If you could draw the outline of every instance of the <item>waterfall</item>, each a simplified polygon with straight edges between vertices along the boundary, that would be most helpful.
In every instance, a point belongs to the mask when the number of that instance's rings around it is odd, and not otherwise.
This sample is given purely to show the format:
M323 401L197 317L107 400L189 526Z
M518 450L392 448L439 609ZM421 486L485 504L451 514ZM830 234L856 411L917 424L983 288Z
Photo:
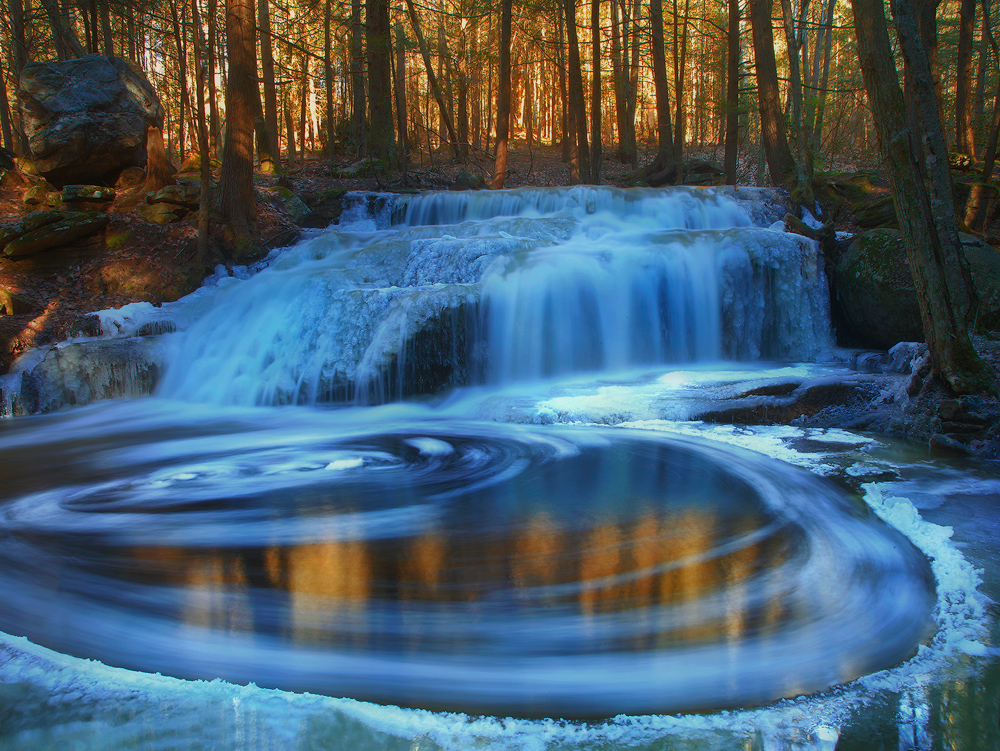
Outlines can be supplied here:
M611 372L660 364L739 360L814 360L831 346L827 296L816 245L803 237L769 229L784 210L776 191L740 188L627 189L580 187L430 193L418 195L352 193L339 225L279 253L265 269L247 279L227 281L155 315L176 317L178 332L163 336L150 367L132 369L161 377L158 394L206 403L274 405L343 402L378 403L457 386L507 383L584 372ZM38 378L63 380L32 387L46 394L45 408L112 396L114 382L127 381L129 397L148 380L114 378L77 396L63 355L59 365L36 368Z

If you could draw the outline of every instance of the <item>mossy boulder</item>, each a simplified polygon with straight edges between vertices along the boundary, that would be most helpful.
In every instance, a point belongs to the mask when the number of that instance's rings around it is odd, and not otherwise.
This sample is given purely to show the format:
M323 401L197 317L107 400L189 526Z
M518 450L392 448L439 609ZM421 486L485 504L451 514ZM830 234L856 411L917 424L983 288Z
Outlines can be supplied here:
M26 226L32 227L19 236L7 242L2 252L5 257L15 259L48 251L56 250L75 245L78 241L103 232L109 221L108 215L95 212L50 212L43 217L47 220L35 228L36 221L28 222L34 215L29 216L21 224L22 228Z
M22 297L0 286L0 315L10 316L15 315L23 315L31 312L32 306Z
M94 185L74 185L66 185L61 193L62 207L71 211L102 211L108 209L115 197L115 189L106 187Z
M298 225L302 225L305 220L311 212L310 207L289 188L280 185L272 188L266 189L267 194L272 198L277 207L283 211Z
M919 303L901 235L898 230L878 229L858 235L837 263L835 274L836 295L841 311L853 337L865 346L887 349L901 341L924 341ZM1000 252L971 235L961 235L962 247L979 301L978 310L975 314L978 327L994 330L1000 329Z

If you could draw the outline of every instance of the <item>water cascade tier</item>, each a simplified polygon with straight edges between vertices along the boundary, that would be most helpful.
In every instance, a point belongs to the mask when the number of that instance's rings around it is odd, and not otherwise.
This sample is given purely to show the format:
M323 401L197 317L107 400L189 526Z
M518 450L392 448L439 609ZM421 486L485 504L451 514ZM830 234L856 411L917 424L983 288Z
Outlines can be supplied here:
M333 410L205 408L146 399L6 424L0 428L0 589L5 593L0 628L61 652L147 673L211 679L412 706L516 716L592 717L753 705L827 688L908 658L928 632L935 593L927 561L905 538L826 482L787 465L706 441L608 428L532 427L435 418L390 408ZM37 455L59 473L35 470Z
M827 294L814 242L767 228L779 211L770 192L748 190L649 190L582 187L402 196L357 195L339 227L284 253L272 266L248 281L219 290L205 314L172 341L160 394L202 402L269 405L338 402L379 403L455 386L511 383L574 373L611 372L650 364L726 360L809 360L830 346Z

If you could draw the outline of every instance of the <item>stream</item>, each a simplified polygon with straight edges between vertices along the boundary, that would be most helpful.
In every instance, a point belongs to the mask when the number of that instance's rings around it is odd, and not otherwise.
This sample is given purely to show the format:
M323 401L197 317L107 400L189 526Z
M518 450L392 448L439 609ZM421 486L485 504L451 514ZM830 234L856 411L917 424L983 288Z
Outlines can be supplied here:
M191 297L157 308L143 304L100 313L104 334L32 352L0 385L6 415L0 423L0 749L699 749L992 749L1000 747L999 472L971 459L948 459L887 438L840 429L706 422L697 417L739 394L779 400L783 383L850 378L852 356L834 346L821 263L813 242L781 231L781 197L754 189L627 189L581 187L419 195L357 194L338 224L231 277L222 269Z

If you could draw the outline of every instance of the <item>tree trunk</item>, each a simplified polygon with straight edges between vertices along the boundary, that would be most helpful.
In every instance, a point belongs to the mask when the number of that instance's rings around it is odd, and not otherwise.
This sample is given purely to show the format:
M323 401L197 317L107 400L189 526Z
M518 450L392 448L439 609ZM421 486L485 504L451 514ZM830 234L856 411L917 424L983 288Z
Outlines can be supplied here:
M675 72L674 96L675 102L674 135L674 159L681 163L683 159L683 154L686 137L686 121L684 108L685 84L685 72L687 61L688 36L690 0L685 0L685 6L683 20L679 19L677 13L677 0L673 1L674 18L674 36L675 48L674 52ZM678 24L683 24L683 29L678 40Z
M563 0L563 7L566 23L568 50L569 120L570 125L569 130L572 145L575 146L575 161L571 155L570 166L570 183L575 184L589 179L590 175L589 148L581 61L578 41L575 0Z
M40 0L49 18L53 42L59 60L67 60L83 57L85 53L84 49L61 9L58 0Z
M962 154L975 156L975 138L972 93L972 71L973 43L975 23L975 10L976 0L961 0L959 19L959 34L956 70L955 108L956 118L956 131L955 150Z
M830 67L832 55L832 49L834 13L837 0L829 0L826 11L824 35L823 64L822 74L819 79L816 112L813 127L812 141L817 149L822 147L822 134L830 72Z
M726 127L725 162L726 184L735 185L738 179L739 98L740 32L740 11L739 0L728 0L727 79Z
M115 57L114 42L111 23L109 3L108 0L100 0L99 4L99 10L103 48L103 54L109 57Z
M589 182L596 185L601 184L602 176L603 145L602 140L602 117L601 100L602 90L600 36L601 25L600 16L600 0L591 0L592 63L593 67L591 99L591 128L590 177Z
M369 137L369 152L374 158L384 161L391 169L396 163L391 83L392 57L391 32L388 0L366 0L366 36L368 67Z
M762 140L769 173L773 184L788 189L794 188L796 179L796 165L788 144L780 98L780 94L772 33L771 0L749 0L757 78Z
M405 42L402 17L398 14L395 26L396 43L395 48L395 61L394 88L397 128L399 136L399 153L403 185L407 184L408 141L407 130Z
M511 46L512 0L502 0L499 48L499 81L497 103L496 147L494 168L491 184L492 189L504 189L507 158L507 145L509 132L511 91Z
M218 98L216 85L217 59L216 53L217 37L216 19L217 15L217 0L208 0L207 39L207 46L209 109L209 135L210 149L213 154L218 154L218 141L221 131L218 107Z
M209 228L211 197L211 182L212 176L208 132L206 118L205 86L208 72L201 46L201 22L198 0L191 0L193 52L196 75L197 123L197 136L199 155L201 180L198 216L198 234L196 263L203 268L208 256L209 242Z
M9 117L9 104L7 92L7 77L2 62L2 56L0 56L0 137L1 135L3 148L13 152L15 148L14 138Z
M994 103L992 121L985 152L981 180L973 185L966 205L965 222L970 229L979 231L985 227L988 217L989 198L997 194L996 186L991 185L1000 134L1000 82L998 82ZM988 0L983 0L984 20L983 33L995 57L1000 60L1000 49L993 33L990 18Z
M351 115L351 146L356 155L360 156L366 153L366 143L365 132L366 116L363 32L361 8L361 0L351 0L351 18L350 22L351 36L351 63L350 67L352 100Z
M429 51L424 38L412 0L406 0L407 12L423 59L430 90L434 97L439 109L440 119L444 122L448 136L456 157L462 156L459 146L459 141L440 86L434 71Z
M172 167L163 142L162 131L156 127L148 127L147 132L147 139L146 148L147 152L146 175L143 185L143 192L155 192L167 185L175 184Z
M333 155L335 149L336 133L336 122L333 91L335 84L333 62L332 12L332 0L325 0L324 7L324 61L325 95L326 137L327 146L326 151L327 156ZM274 132L278 133L276 127Z
M229 64L226 92L226 132L223 149L218 201L220 212L237 236L245 238L250 235L251 224L256 217L256 204L253 187L253 161L255 100L258 96L256 84L255 20L253 0L226 0L226 24L227 40L226 47Z
M653 74L656 100L658 151L656 163L662 168L674 162L673 139L664 43L664 27L662 7L662 0L650 0L649 5L652 39Z
M269 0L258 0L258 24L260 40L261 70L260 92L263 100L262 125L258 132L257 149L261 172L265 174L274 174L281 171L280 151L278 145L278 129L275 66L273 54L273 40L270 17Z
M180 91L178 126L178 145L179 161L183 163L185 156L185 104L188 99L187 76L186 46L178 13L176 3L169 3L175 41L177 49L177 60L178 66L177 75Z
M905 105L899 86L881 0L852 0L860 63L878 137L880 156L888 178L920 305L922 321L934 372L956 393L971 393L992 387L992 378L972 346L967 329L969 291L964 286L964 275L953 273L962 266L952 205L950 228L943 212L942 197L935 194L933 183L930 197L914 165L919 157L913 150ZM919 109L930 148L935 149L943 140L929 64L916 36L916 27L906 8L897 18L897 29L907 65L911 66L916 93L920 96Z
M795 177L796 191L792 199L814 212L815 203L811 186L811 157L806 137L801 67L800 68L801 40L796 32L795 20L792 10L790 0L781 0L782 11L789 62L790 88L795 149ZM803 2L803 15L806 8L806 2Z

